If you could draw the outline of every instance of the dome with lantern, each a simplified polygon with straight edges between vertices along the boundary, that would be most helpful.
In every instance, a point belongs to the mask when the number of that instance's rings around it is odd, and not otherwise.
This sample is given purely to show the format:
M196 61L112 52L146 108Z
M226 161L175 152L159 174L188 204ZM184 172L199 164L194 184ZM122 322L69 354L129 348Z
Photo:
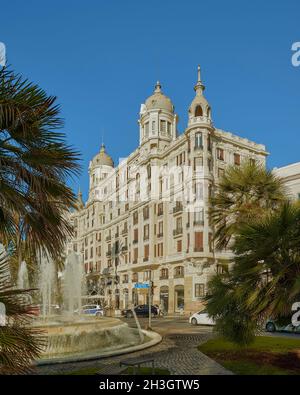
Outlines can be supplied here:
M114 163L112 159L106 152L104 144L102 143L100 151L97 155L93 158L92 163L93 166L99 166L106 165L104 166L114 167Z
M157 81L154 92L150 97L149 96L145 102L146 111L147 110L158 110L160 109L168 111L173 113L174 111L174 106L170 98L163 94L161 90L161 85L159 81Z

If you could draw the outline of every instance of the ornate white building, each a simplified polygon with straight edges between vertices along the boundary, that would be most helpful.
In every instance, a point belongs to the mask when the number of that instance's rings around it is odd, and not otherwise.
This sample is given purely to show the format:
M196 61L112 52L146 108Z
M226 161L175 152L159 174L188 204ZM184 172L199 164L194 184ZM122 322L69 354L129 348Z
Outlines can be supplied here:
M299 200L300 198L300 162L298 162L279 168L274 168L273 171L276 175L282 178L284 182L287 189L287 193L292 200Z
M177 128L178 118L171 100L162 93L160 82L156 84L154 92L141 106L139 121L139 147L116 167L102 145L99 153L91 160L89 168L90 185L88 201L83 203L81 193L78 198L78 209L70 215L76 234L67 246L82 254L90 298L103 300L107 304L119 310L132 304L147 303L147 294L134 288L136 282L153 281L154 290L153 303L162 305L169 314L183 309L187 313L196 311L201 306L209 276L223 267L231 256L229 251L216 251L213 244L213 230L209 223L207 199L217 186L218 180L227 165L239 165L245 158L264 163L267 154L264 146L217 128L213 125L211 108L203 93L205 88L201 80L200 71L198 66L198 78L195 87L195 96L188 110L188 124L183 133L179 134Z

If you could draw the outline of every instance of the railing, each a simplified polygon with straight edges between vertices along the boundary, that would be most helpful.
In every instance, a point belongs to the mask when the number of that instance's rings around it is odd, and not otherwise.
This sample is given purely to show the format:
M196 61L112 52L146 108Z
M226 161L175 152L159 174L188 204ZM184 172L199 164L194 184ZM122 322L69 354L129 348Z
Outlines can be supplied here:
M194 252L203 252L203 247L195 247L194 250Z
M149 257L144 257L143 260L143 262L147 262L149 259Z
M106 254L107 257L111 256L112 252L111 251L107 251Z
M176 205L173 209L173 214L178 213L183 211L183 206L180 202L180 204L176 204Z
M193 221L194 226L203 226L204 224L204 220L197 220Z
M170 277L167 275L163 275L158 278L161 280L166 280Z
M163 233L158 233L157 236L159 238L163 237Z
M135 241L134 239L132 243L134 244L137 244L138 242L137 238Z
M194 146L194 151L203 150L203 145L196 145L198 146Z
M123 229L122 231L122 235L128 234L128 229Z
M196 117L193 117L189 119L188 124L189 125L197 123L205 123L211 125L212 123L210 119L208 117L204 116L200 116Z
M174 276L174 278L183 278L184 276L184 272L178 272L180 273L175 273Z
M111 235L110 235L106 237L106 241L110 241L111 239Z
M179 235L183 233L183 229L181 228L176 228L178 229L174 229L173 232L173 236L175 236Z
M128 250L128 246L126 245L127 246L122 246L122 252L123 252Z

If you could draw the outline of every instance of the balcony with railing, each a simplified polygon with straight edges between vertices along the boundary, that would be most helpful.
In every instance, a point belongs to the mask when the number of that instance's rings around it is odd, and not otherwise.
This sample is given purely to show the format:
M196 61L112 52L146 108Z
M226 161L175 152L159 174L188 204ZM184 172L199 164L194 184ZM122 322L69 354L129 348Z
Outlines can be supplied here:
M168 280L169 279L169 275L167 274L161 274L159 278L161 280Z
M143 258L143 262L148 262L149 260L149 256Z
M134 245L137 244L138 244L138 239L134 239L132 242Z
M177 228L173 230L173 236L177 236L182 234L183 232L183 231L182 227L178 228Z
M174 278L183 278L184 276L184 272L183 268L179 270L175 270L174 274Z
M194 220L193 223L194 226L203 226L204 224L204 220Z
M188 126L190 126L196 124L201 124L212 125L212 123L211 119L206 116L199 116L197 117L191 117L188 121Z
M106 253L106 257L111 257L112 253L111 249L110 251L109 249Z
M175 214L179 213L183 211L183 207L182 203L177 203L175 207L173 209L173 214Z
M195 145L194 147L194 151L198 151L203 150L203 145L202 144L200 145Z
M106 241L111 241L111 235L109 235L106 237Z
M122 246L122 250L121 248L122 252L124 252L128 251L128 245L126 245Z
M157 234L157 238L162 238L163 236L163 232Z
M127 233L128 235L128 229L126 228L124 228L121 233L122 233L122 236L126 235Z
M159 209L157 213L157 216L162 216L163 214L163 209Z

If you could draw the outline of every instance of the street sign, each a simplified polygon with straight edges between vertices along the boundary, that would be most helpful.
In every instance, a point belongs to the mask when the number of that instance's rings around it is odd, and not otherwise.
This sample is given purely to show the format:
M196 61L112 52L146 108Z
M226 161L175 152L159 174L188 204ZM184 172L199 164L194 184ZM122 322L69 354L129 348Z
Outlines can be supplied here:
M149 288L149 283L135 283L134 286L134 288L144 289Z

